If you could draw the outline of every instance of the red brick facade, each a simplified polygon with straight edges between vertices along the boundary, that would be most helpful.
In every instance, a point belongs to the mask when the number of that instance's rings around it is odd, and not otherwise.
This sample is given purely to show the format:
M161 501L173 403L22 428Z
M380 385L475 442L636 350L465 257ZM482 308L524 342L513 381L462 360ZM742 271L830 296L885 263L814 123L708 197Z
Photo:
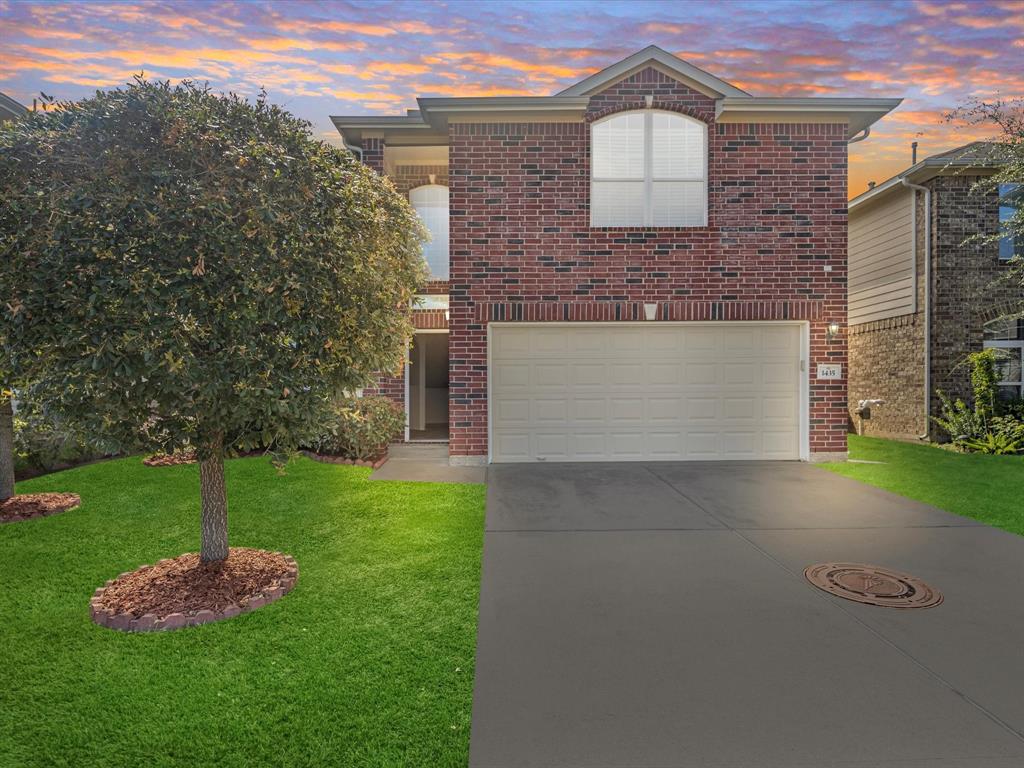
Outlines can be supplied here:
M643 302L659 302L659 320L802 319L811 321L811 366L826 361L847 364L844 337L826 341L827 323L844 321L846 313L846 125L713 124L713 101L650 68L591 99L590 117L645 105L644 94L653 93L655 107L685 112L709 123L709 226L705 228L591 228L589 224L589 125L585 123L509 124L455 124L450 127L451 241L451 455L487 454L486 323L490 320L640 320ZM845 381L818 383L811 379L811 452L845 452Z
M818 383L813 376L817 362L847 364L845 332L830 341L825 333L830 322L846 323L846 223L847 153L846 124L715 124L714 101L650 67L592 97L586 122L510 124L452 123L449 128L450 240L450 451L453 456L487 455L487 323L491 320L611 321L643 319L642 303L659 303L658 320L806 319L810 324L810 449L813 454L846 452L846 379ZM649 94L655 108L684 112L709 124L708 227L592 228L589 221L590 159L590 121L619 110L644 108Z

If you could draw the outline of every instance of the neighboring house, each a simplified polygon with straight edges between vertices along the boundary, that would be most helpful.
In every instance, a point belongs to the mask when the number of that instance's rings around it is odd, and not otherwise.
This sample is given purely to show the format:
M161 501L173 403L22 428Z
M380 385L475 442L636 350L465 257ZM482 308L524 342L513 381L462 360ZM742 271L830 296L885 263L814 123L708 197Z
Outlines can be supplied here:
M372 167L393 177L435 234L425 254L435 275L415 319L418 331L403 379L382 378L378 389L407 407L411 439L448 439L452 463L560 461L732 459L816 459L846 456L846 239L847 143L899 104L899 99L755 97L655 47L649 47L552 96L420 98L417 109L395 117L333 117L344 140Z
M27 108L0 91L0 122L5 122L23 116L28 112Z
M1024 292L1019 283L1004 280L1010 259L1023 250L1008 237L992 245L964 244L973 235L998 233L1000 220L1010 217L1024 190L1016 185L1004 185L987 196L970 192L977 179L992 172L988 144L977 142L921 160L900 174L852 199L849 204L849 405L854 426L865 434L895 437L939 437L929 416L939 414L938 389L953 397L971 398L970 369L965 363L968 353L990 346L1006 350L1000 365L1002 397L1021 397L1024 322L1000 319L1021 309ZM879 399L885 402L861 415L860 401Z

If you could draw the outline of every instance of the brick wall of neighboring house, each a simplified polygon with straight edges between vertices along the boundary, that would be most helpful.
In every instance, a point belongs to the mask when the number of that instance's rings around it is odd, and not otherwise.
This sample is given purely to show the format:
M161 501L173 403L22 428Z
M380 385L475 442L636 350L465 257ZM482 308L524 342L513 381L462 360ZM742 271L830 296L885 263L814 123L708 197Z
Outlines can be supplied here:
M1019 306L1024 298L1022 286L1000 279L1007 273L1007 266L999 262L997 245L963 244L966 239L979 232L992 234L998 231L998 195L995 191L985 196L969 191L977 176L940 176L926 183L932 190L933 220L933 241L932 410L938 412L939 402L934 392L940 389L952 397L971 398L970 371L964 360L969 353L983 348L985 323Z
M891 438L910 439L922 434L929 428L924 415L924 244L924 195L918 193L916 201L917 313L851 326L849 330L849 353L850 361L848 406L853 429L861 434ZM884 399L884 405L873 408L864 419L855 413L859 402L865 399Z
M970 401L970 371L965 362L969 353L983 349L984 323L1021 305L1024 289L999 279L1008 268L999 262L997 245L963 244L973 233L995 233L998 228L998 196L994 192L986 197L969 192L978 176L939 176L925 183L932 191L932 347L931 414L936 415L940 409L937 390ZM854 426L863 426L864 434L895 437L911 437L927 432L932 439L944 438L934 423L924 423L924 194L917 195L918 276L918 313L856 326L850 329L850 408ZM886 399L886 405L873 409L870 417L862 422L853 415L858 400L876 397Z
M846 204L847 160L845 124L714 124L712 101L650 68L592 98L591 119L620 109L643 108L645 94L654 93L654 107L684 112L709 122L709 226L705 228L591 228L589 224L589 123L450 124L451 252L450 422L452 455L484 456L487 452L487 372L486 323L491 319L613 320L639 318L643 302L658 302L660 320L794 319L811 321L811 372L820 361L847 364L845 332L829 342L825 334L829 321L846 322ZM817 382L811 373L810 448L813 453L846 452L846 381Z

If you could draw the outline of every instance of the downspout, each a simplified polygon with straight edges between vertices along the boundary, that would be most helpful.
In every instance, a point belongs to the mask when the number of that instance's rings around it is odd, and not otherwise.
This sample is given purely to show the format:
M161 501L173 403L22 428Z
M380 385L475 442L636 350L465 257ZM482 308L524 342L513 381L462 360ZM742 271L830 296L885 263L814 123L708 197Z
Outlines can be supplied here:
M913 258L915 281L915 302L917 297L916 275L917 253L917 218L916 191L924 192L924 238L925 242L924 261L924 397L925 432L917 437L921 440L929 439L931 374L931 303L930 299L931 267L931 190L924 186L912 183L904 176L901 180L902 185L914 191L912 212L913 248Z

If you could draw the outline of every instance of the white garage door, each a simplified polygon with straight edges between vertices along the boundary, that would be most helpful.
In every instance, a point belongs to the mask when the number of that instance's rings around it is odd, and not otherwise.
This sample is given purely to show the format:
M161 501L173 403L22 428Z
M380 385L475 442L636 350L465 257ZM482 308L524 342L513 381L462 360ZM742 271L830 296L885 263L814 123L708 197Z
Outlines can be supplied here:
M796 459L800 457L801 424L800 324L699 323L682 325L606 325L594 324L491 325L490 387L493 462L760 459Z

